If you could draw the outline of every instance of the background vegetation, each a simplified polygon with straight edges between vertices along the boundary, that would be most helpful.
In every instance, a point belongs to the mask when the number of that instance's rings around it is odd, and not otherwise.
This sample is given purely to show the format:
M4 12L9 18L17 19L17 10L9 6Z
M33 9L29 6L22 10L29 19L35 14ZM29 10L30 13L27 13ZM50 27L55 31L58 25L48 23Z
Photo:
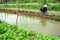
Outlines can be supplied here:
M45 2L48 6L48 10L59 11L60 11L60 2L59 4L58 0L18 0L20 4L19 7L19 8L32 9L38 9L39 10L43 5ZM4 1L4 4L16 4L16 0L8 0L10 1L6 0L0 0L1 3L2 1L2 5ZM3 6L2 7L5 8L16 8L16 5L5 5ZM0 9L1 7L1 6L0 4Z
M31 3L38 2L48 2L55 3L59 1L57 0L19 0L21 4L22 3L28 3L33 2ZM15 0L0 0L0 3L4 2L2 1L7 2L11 2L15 3L17 1Z

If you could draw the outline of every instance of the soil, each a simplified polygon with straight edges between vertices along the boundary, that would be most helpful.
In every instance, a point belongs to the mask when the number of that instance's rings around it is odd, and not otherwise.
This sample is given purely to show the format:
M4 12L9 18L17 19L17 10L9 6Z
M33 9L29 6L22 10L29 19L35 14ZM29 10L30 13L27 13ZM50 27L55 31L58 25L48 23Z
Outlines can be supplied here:
M45 13L44 15L40 13L33 12L23 11L19 11L18 9L18 13L16 10L6 9L0 9L0 12L5 12L17 14L17 13L20 14L31 16L41 17L42 18L49 19L53 20L60 21L60 19L55 18L55 16L53 16L53 17L48 15L48 17Z

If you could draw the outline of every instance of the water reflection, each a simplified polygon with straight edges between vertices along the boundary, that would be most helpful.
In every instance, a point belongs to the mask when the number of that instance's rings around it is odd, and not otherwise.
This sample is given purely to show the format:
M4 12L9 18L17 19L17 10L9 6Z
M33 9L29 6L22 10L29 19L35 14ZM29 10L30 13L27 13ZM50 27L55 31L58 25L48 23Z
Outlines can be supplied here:
M10 14L6 13L0 13L0 20L6 21L7 22L11 24L14 24L20 27L25 28L29 30L34 30L38 33L41 33L54 35L60 35L60 22L55 21L51 20L45 19L34 17L25 16L21 15Z
M46 27L47 23L46 24L47 20L43 19L40 20L41 26L45 27L44 26Z
M18 15L15 16L17 16L16 19L16 24L18 27Z

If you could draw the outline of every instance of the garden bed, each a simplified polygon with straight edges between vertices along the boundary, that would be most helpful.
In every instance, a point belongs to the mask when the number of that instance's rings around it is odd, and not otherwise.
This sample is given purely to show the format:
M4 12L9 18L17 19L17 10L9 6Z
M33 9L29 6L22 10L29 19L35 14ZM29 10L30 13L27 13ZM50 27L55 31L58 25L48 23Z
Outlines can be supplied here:
M27 31L27 29L25 29L18 27L14 25L9 24L5 22L1 21L0 24L0 40L60 40L58 37L50 35L40 34L39 34L34 31ZM4 33L2 33L3 31ZM4 31L5 31L6 32L4 32Z
M31 16L41 17L42 18L49 19L53 20L60 21L60 16L56 15L58 16L52 15L53 16L49 15L42 15L41 13L37 12L33 12L29 11L31 12L27 11L23 11L22 9L22 11L18 10L18 13L17 12L16 10L8 9L0 9L0 12L10 12L16 14L20 14Z

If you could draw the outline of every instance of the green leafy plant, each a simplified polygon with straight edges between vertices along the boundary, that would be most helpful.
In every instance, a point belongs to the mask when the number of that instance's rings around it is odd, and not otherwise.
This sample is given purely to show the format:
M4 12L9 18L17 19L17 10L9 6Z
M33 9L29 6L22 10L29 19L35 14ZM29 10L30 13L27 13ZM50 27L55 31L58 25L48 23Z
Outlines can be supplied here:
M1 23L0 24L0 40L60 40L58 37L49 35L42 34L38 34L34 31L27 31L26 29L20 28L14 25L9 24L5 22Z

